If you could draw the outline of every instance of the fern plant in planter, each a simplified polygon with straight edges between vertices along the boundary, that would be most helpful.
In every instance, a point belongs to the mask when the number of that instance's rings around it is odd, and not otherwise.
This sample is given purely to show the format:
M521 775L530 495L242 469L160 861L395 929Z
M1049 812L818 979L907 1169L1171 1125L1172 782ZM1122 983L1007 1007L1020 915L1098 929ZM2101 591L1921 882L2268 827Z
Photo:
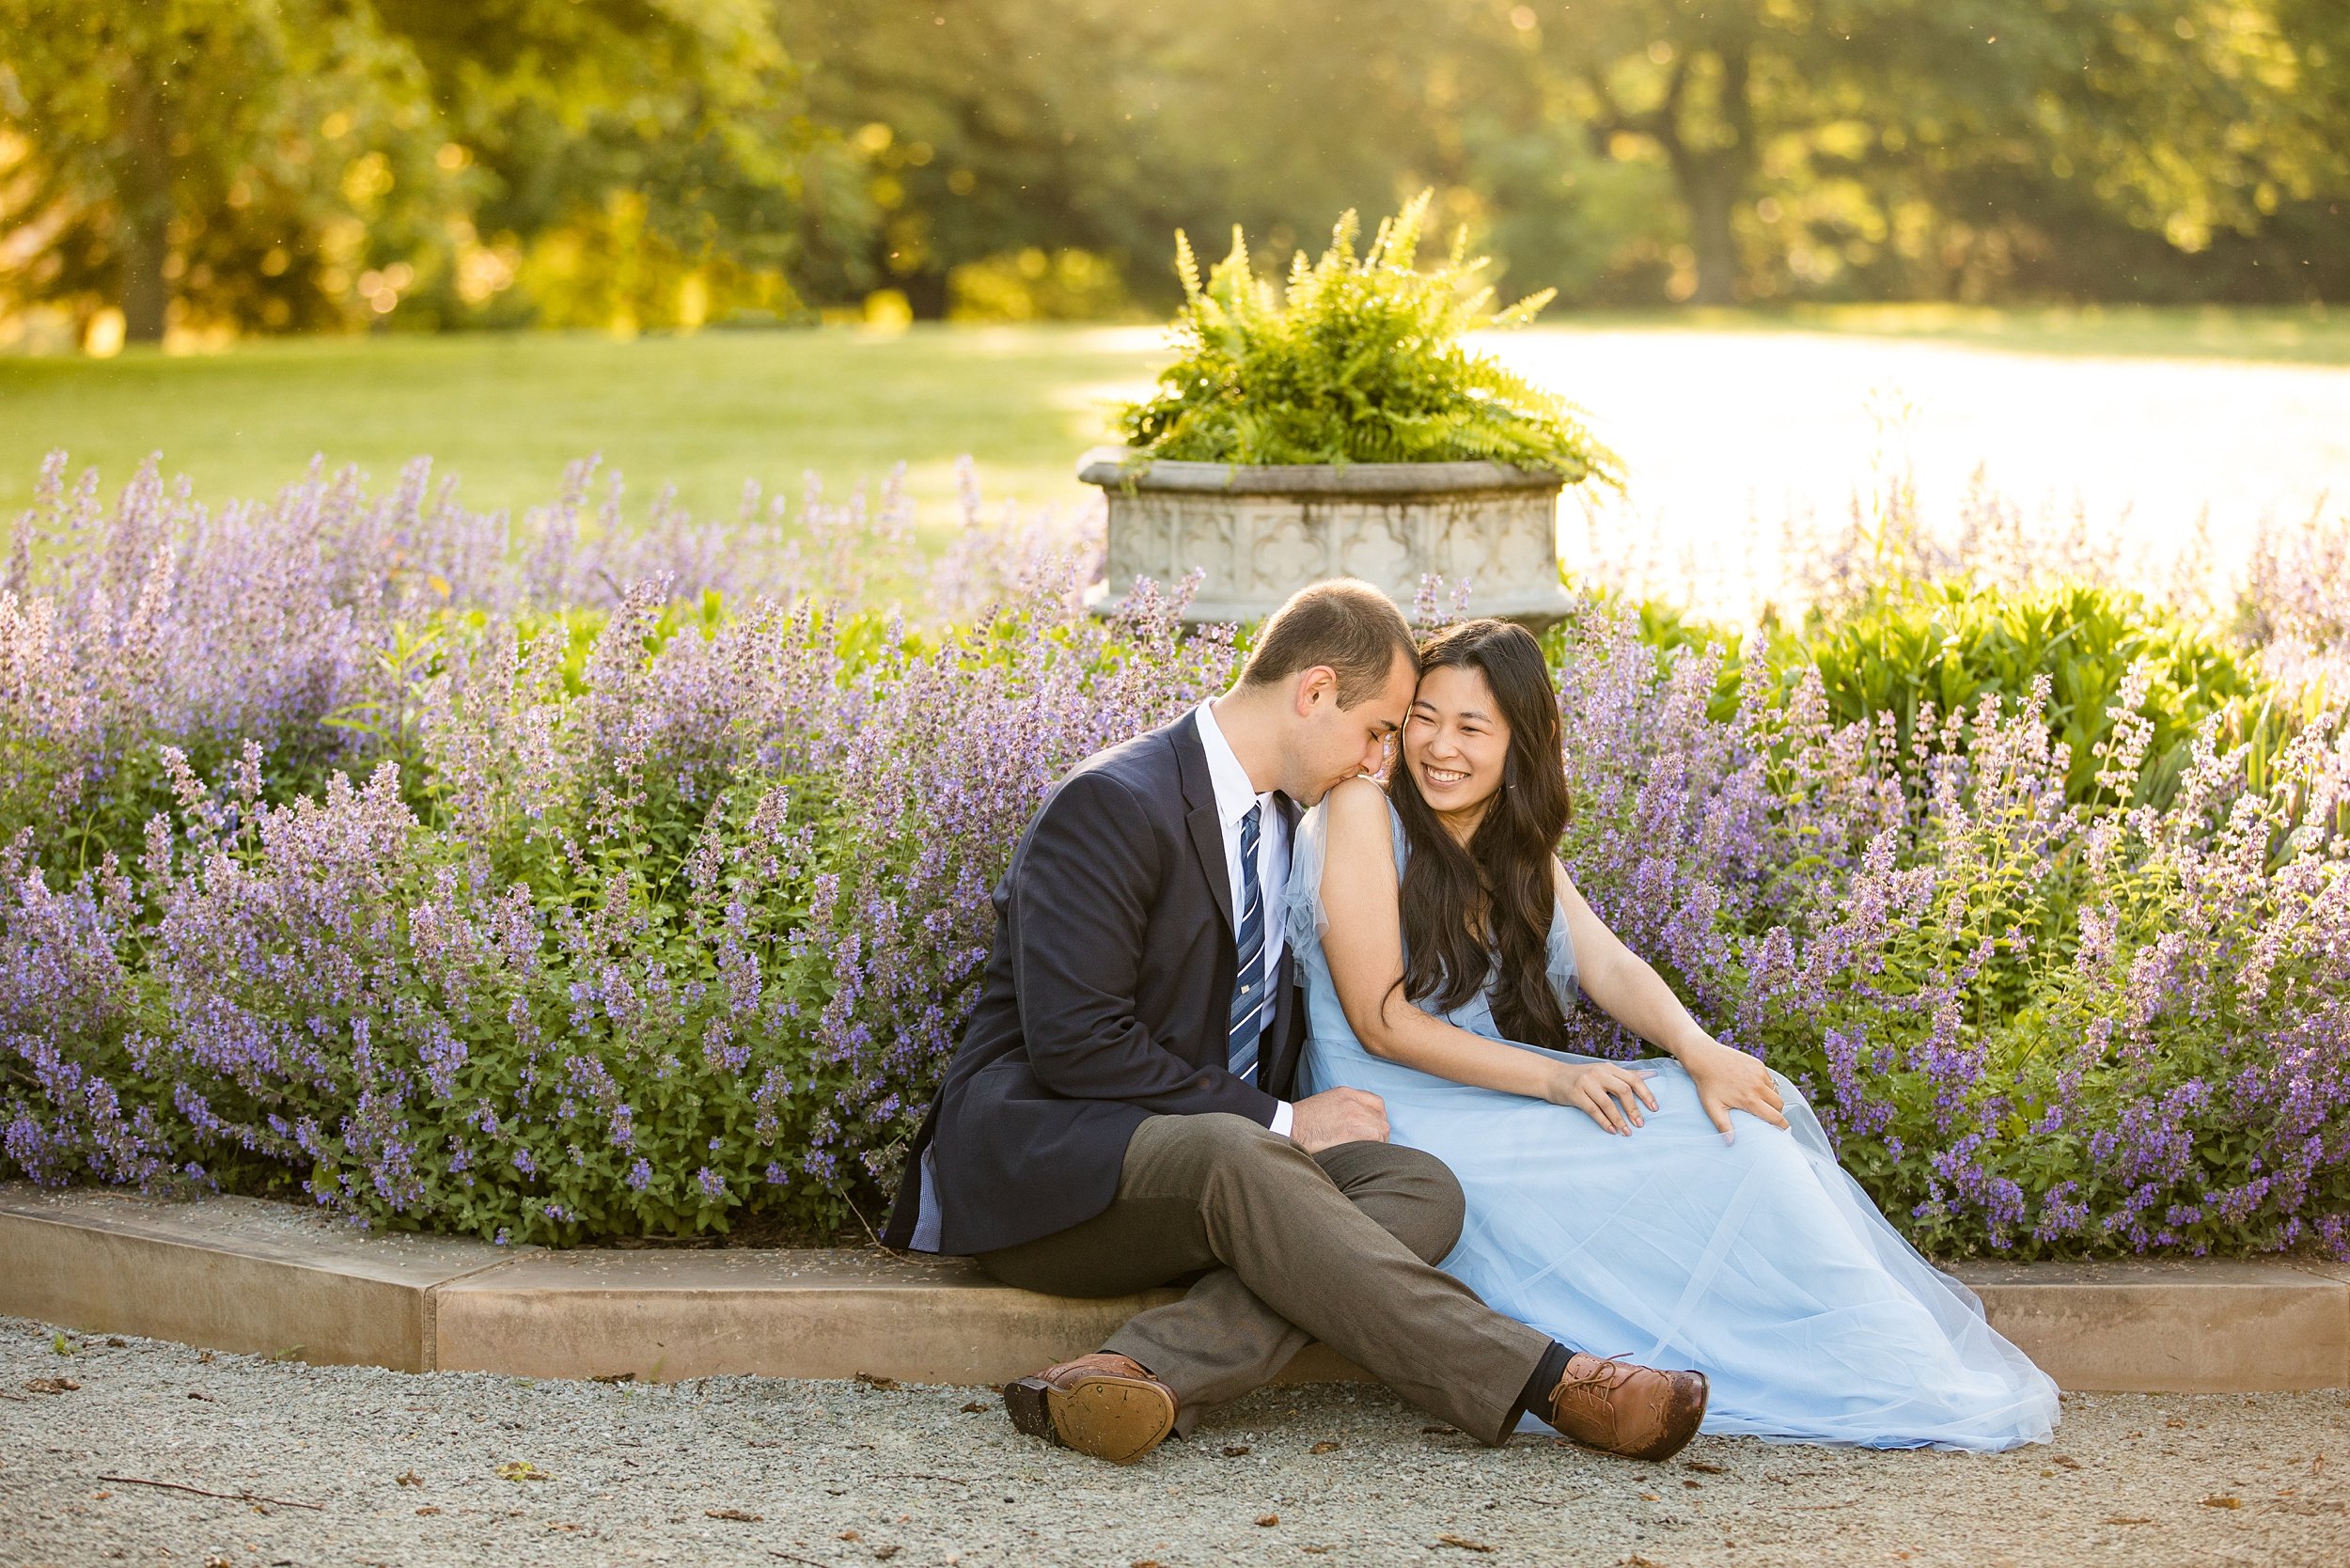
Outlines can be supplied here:
M1177 267L1187 299L1174 324L1182 356L1160 375L1156 395L1122 411L1122 431L1134 450L1165 459L1259 465L1488 462L1555 473L1569 482L1618 479L1619 461L1590 435L1568 404L1462 342L1469 333L1524 325L1553 298L1548 290L1496 311L1493 289L1477 281L1489 261L1464 259L1465 233L1440 266L1422 272L1418 263L1430 196L1427 192L1381 224L1366 254L1356 255L1357 219L1351 211L1339 221L1330 246L1312 264L1298 251L1282 291L1255 274L1243 234L1235 227L1231 253L1202 281L1186 236L1177 236Z
M1199 575L1188 614L1195 620L1256 619L1305 584L1337 574L1365 577L1408 605L1429 574L1468 587L1474 610L1542 623L1564 612L1554 542L1557 498L1567 484L1620 484L1621 462L1590 434L1571 406L1465 343L1467 334L1526 323L1550 300L1548 290L1499 310L1459 239L1439 266L1418 265L1430 197L1425 192L1380 227L1359 254L1355 214L1343 215L1318 260L1297 255L1282 289L1258 274L1237 228L1230 255L1203 280L1186 237L1176 237L1185 303L1173 324L1180 357L1161 374L1153 396L1120 411L1125 447L1089 452L1079 478L1104 487L1109 511L1107 601L1141 576L1163 584Z

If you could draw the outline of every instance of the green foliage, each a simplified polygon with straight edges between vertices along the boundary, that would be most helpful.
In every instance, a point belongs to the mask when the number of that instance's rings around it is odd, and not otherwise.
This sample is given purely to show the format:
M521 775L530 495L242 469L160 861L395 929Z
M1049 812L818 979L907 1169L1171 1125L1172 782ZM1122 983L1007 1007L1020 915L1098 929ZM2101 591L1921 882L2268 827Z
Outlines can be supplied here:
M920 316L1122 309L1124 290L1171 303L1171 281L1143 262L1168 228L1239 221L1285 256L1300 214L1367 206L1424 184L1509 272L1584 305L1932 299L2304 301L2350 297L2350 13L2335 0L1885 0L1832 8L1801 0L1597 0L1539 8L1506 0L1318 0L1312 24L1246 0L1152 8L1115 0L966 0L928 7L807 0L0 0L0 334L56 341L111 305L131 317L133 336L538 323L625 331L787 320L896 289ZM1052 289L1010 288L1001 258L1095 258Z
M446 243L438 226L464 183L433 160L439 144L417 113L424 92L414 64L352 8L313 0L149 0L138 5L69 6L55 0L0 0L0 180L13 188L0 202L0 257L16 247L29 263L20 274L0 259L0 310L15 296L60 305L83 319L103 303L120 307L133 340L160 338L166 325L315 331L357 320L356 274L399 259L407 277L437 269Z
M1160 292L1147 259L1165 228L1242 223L1283 258L1301 214L1372 206L1425 183L1514 279L1559 287L1569 304L1884 299L2295 299L2345 297L2350 26L2335 0L2107 0L2093 6L1994 0L1882 0L1833 8L1799 0L1589 0L1536 7L1512 0L1319 0L1308 26L1284 8L1215 0L1169 8L1103 0L985 0L928 9L837 0L779 0L786 41L807 65L815 110L854 138L885 131L859 173L877 215L853 258L862 282L902 288L921 315L945 309L954 269L1028 246L1080 248L1128 263L1137 294Z
M2052 822L2040 785L2061 776L2062 758L2024 733L2047 715L1989 698L1997 718L1974 726L1972 762L1944 806L1921 810L1894 868L1871 874L1811 933L1832 951L1848 942L1867 954L1819 977L1820 991L1756 1029L1773 1063L1843 1104L1842 1162L1919 1247L1934 1255L2084 1256L2123 1238L2198 1253L2283 1248L2308 1238L2306 1215L2343 1214L2350 1191L2336 1136L2311 1131L2314 1106L2340 1091L2340 857L2295 827L2327 745L2303 748L2256 786L2242 753L2201 751L2170 808L2086 801ZM2132 715L2123 693L2115 717L2143 736L2150 713ZM2287 1176L2280 1148L2308 1162Z
M319 796L274 812L250 800L228 833L210 839L199 822L180 876L213 917L205 929L164 930L170 952L149 978L143 1027L166 1032L166 993L196 984L239 1018L303 1021L299 1036L357 1047L319 1056L316 1073L280 1084L221 1084L180 1058L149 1058L143 1083L148 1093L203 1092L213 1114L286 1128L285 1137L215 1157L213 1177L239 1190L295 1194L290 1168L304 1170L306 1189L375 1223L555 1245L616 1235L688 1235L728 1231L753 1203L763 1224L799 1236L829 1235L850 1219L843 1195L820 1182L777 1189L774 1163L804 1149L845 1074L823 1061L807 1026L831 994L827 965L793 940L808 917L810 879L823 865L778 853L778 830L803 813L790 779L740 776L713 802L696 802L659 771L583 833L588 802L556 799L534 831L477 844L414 823L387 768L358 788L335 775ZM472 939L465 928L504 902L516 921L541 920L551 938L537 951ZM324 963L367 980L353 988L317 986L304 968ZM366 822L362 834L321 831L328 813ZM756 964L760 1007L744 1006L744 963ZM233 923L237 960L212 944ZM710 906L719 888L736 918ZM486 876L502 895L470 892ZM721 1069L721 1056L757 1071Z
M1465 334L1525 323L1552 297L1545 290L1496 313L1475 275L1488 263L1465 260L1463 234L1443 264L1424 273L1416 265L1431 195L1425 192L1383 223L1367 253L1356 255L1357 220L1351 211L1339 221L1329 247L1311 264L1298 252L1281 297L1255 274L1244 238L1236 228L1232 251L1202 286L1186 236L1178 233L1178 266L1187 299L1175 325L1182 354L1161 376L1159 392L1120 416L1127 439L1136 450L1166 459L1261 464L1487 461L1557 472L1571 481L1618 482L1620 461L1587 432L1565 403L1462 345Z
M175 329L202 334L545 321L559 324L694 326L741 306L788 318L803 309L785 274L804 263L813 227L854 235L859 215L828 209L827 165L838 142L810 122L760 0L0 0L0 311L38 300L86 322L103 306L119 307L134 342Z
M2325 705L2321 690L2287 696L2263 678L2257 660L2221 634L2125 590L2072 581L2027 588L1985 588L1962 578L1889 581L1843 609L1811 612L1798 627L1766 624L1748 645L1747 660L1722 659L1706 708L1716 723L1736 715L1755 682L1767 704L1783 708L1816 676L1826 717L1836 724L1889 725L1890 760L1920 789L1917 767L1925 742L1948 729L1947 743L1962 750L1967 742L1963 718L1995 698L2011 712L2038 701L2037 683L2047 682L2044 716L2051 743L2068 747L2067 795L2079 804L2113 799L2097 782L2114 734L2113 704L2135 666L2145 665L2148 683L2139 712L2152 728L2144 765L2133 784L2133 803L2168 802L2203 724L2216 718L2220 746L2244 745L2250 781L2264 788L2276 755ZM1629 601L1603 591L1590 595L1586 611L1550 633L1553 653L1618 615L1632 615L1663 670L1679 654L1740 649L1742 634L1658 601Z
M1653 599L1636 600L1606 586L1579 586L1576 610L1541 635L1544 651L1555 666L1564 660L1571 643L1599 634L1617 617L1629 617L1638 628L1638 640L1655 653L1659 675L1670 670L1677 656L1735 651L1744 639L1734 628L1684 611L1668 602ZM1719 658L1706 714L1719 723L1737 713L1745 681L1745 667L1733 659Z
M2252 666L2216 634L2152 606L2137 594L2092 585L2064 584L2031 589L1984 589L1960 577L1937 583L1895 585L1831 621L1816 617L1801 632L1782 634L1766 655L1772 679L1783 691L1805 671L1818 672L1832 717L1846 724L1890 715L1897 747L1907 756L1919 728L1975 710L1986 697L1998 696L2012 707L2030 697L2035 680L2046 679L2050 695L2044 713L2052 740L2070 747L2067 793L2077 802L2097 798L2101 756L2114 727L2111 706L2132 666L2145 660L2154 671L2141 710L2154 726L2147 768L2136 784L2141 798L2167 799L2201 724L2224 714L2231 741L2259 730L2269 697Z
M1526 39L1528 68L1620 161L1652 165L1671 180L1682 243L1668 290L1704 305L1784 298L2182 297L2232 286L2245 298L2288 298L2343 288L2315 234L2342 217L2310 210L2317 192L2342 190L2342 86L2326 76L2342 23L2319 21L2300 0L2107 0L2095 6L2020 5L2013 0L1880 0L1868 6L1610 0L1543 9ZM2281 259L2299 284L2268 281Z
M948 318L960 321L1023 322L1042 321L1111 321L1133 315L1118 268L1108 258L1068 246L1050 254L1033 245L1018 251L956 266L948 279Z
M297 623L248 551L189 557L186 628L157 643L47 593L0 597L0 639L15 660L0 742L0 1076L9 1168L43 1182L191 1183L313 1200L366 1221L547 1242L738 1230L838 1238L886 1191L964 1020L992 939L988 892L1038 799L1075 760L1221 690L1245 643L1154 619L1106 626L1082 611L1062 576L959 629L819 604L637 588L608 609L449 580L413 553L417 538L485 540L425 560L542 559L494 517L482 532L319 526L316 513L276 511L290 554L369 549L331 577L370 596L367 630L333 649L331 687L293 686L241 638ZM1659 605L1602 602L1555 637L1576 816L1562 850L1593 906L1722 1033L1803 1082L1861 1183L1906 1232L1939 1254L2350 1247L2342 1119L2350 1106L2350 930L2340 702L2273 700L2247 660L2137 598L2074 587L2006 591L1900 581L1726 661L1726 631ZM229 694L295 693L238 731L205 686L142 708L120 699L156 684L158 645ZM138 486L79 559L111 562L156 533L158 487ZM2160 804L2168 740L2193 729L2186 776ZM254 641L307 670L315 651L266 632ZM53 640L59 607L87 636Z
M2254 747L2210 745L2219 698L2192 684L2228 666L2201 661L2182 676L2152 655L2134 659L2112 692L2092 788L2068 800L2073 756L2047 672L2033 673L2014 700L1986 682L1958 724L1918 722L1912 745L1892 745L1893 722L1840 722L1808 663L1782 688L1755 687L1728 719L1704 716L1720 652L1656 649L1661 622L1620 610L1564 643L1561 682L1576 818L1562 850L1581 889L1628 945L1663 969L1710 1028L1795 1079L1830 1130L1845 1167L1911 1239L1933 1255L2083 1256L2120 1249L2275 1250L2311 1241L2341 1249L2350 1185L2342 1132L2350 1094L2342 1044L2350 1016L2350 871L2339 807L2346 717L2338 703L2313 712L2256 776ZM2158 714L2173 702L2212 712L2166 805L2146 801ZM1587 1012L1593 1048L1641 1053ZM2311 820L2314 802L2336 803L2333 823Z

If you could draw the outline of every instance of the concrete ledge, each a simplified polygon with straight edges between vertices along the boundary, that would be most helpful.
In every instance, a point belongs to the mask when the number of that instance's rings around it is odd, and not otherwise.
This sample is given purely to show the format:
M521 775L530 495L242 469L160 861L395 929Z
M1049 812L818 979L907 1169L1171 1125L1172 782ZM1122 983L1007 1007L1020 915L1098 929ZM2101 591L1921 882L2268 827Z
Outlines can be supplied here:
M0 1310L92 1332L131 1333L230 1351L269 1355L292 1354L312 1362L378 1365L411 1371L432 1369L434 1290L465 1276L509 1262L515 1250L457 1238L368 1235L289 1205L230 1197L171 1204L93 1188L51 1193L21 1183L0 1185Z
M366 1235L290 1205L227 1198L172 1203L88 1189L56 1193L0 1184L0 1311L90 1332L132 1333L215 1348L416 1371L462 1370L551 1378L626 1375L654 1381L731 1373L838 1378L861 1373L914 1382L994 1384L1096 1347L1120 1321L1173 1292L1089 1301L1039 1295L993 1283L966 1260L903 1259L876 1252L647 1249L552 1252L446 1238ZM2350 1268L2313 1260L1965 1265L1954 1271L1982 1297L1989 1319L2068 1389L2203 1392L2350 1388ZM1360 1372L1318 1344L1299 1355L1283 1381L1359 1379Z
M1173 1296L1170 1291L1092 1301L1045 1296L997 1286L968 1260L904 1261L870 1252L646 1249L547 1253L451 1283L438 1292L436 1367L556 1377L628 1375L657 1381L735 1372L843 1379L863 1372L920 1383L1000 1383L1094 1347L1140 1309Z
M1506 491L1559 492L1565 484L1565 475L1493 462L1354 463L1340 464L1251 465L1152 458L1117 446L1091 448L1079 459L1078 480L1106 489L1262 495L1307 495L1442 497Z
M1971 1264L1953 1271L1982 1298L1990 1323L2040 1363L2063 1388L2124 1391L2264 1391L2350 1387L2350 1269L2257 1260L2166 1260L2139 1262Z

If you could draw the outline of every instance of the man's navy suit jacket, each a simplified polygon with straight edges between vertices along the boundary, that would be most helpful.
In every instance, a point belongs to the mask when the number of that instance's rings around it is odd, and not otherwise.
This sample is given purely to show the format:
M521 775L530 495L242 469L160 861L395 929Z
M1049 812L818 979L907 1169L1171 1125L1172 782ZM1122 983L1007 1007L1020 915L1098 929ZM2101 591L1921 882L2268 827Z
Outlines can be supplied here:
M1195 713L1088 759L1056 788L1027 827L994 896L997 929L979 1003L912 1151L884 1240L902 1247L915 1234L926 1150L941 1211L940 1251L979 1253L1046 1236L1098 1215L1111 1204L1132 1133L1152 1115L1230 1112L1270 1126L1278 1098L1290 1098L1305 1029L1286 949L1277 969L1276 1011L1261 1041L1259 1085L1245 1083L1227 1069L1229 1021L1237 961L1224 831Z

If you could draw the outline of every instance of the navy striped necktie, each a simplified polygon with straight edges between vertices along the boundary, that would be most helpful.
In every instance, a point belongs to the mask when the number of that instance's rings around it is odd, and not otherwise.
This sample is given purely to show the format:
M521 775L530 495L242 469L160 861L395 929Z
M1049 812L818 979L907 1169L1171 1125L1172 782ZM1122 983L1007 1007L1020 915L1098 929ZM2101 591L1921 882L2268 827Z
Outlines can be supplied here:
M1230 1072L1246 1083L1255 1084L1259 1057L1259 1040L1270 1006L1271 989L1262 971L1265 945L1264 916L1258 861L1261 839L1261 804L1252 805L1243 822L1240 845L1242 901L1236 922L1237 972L1230 1013L1228 1058Z

